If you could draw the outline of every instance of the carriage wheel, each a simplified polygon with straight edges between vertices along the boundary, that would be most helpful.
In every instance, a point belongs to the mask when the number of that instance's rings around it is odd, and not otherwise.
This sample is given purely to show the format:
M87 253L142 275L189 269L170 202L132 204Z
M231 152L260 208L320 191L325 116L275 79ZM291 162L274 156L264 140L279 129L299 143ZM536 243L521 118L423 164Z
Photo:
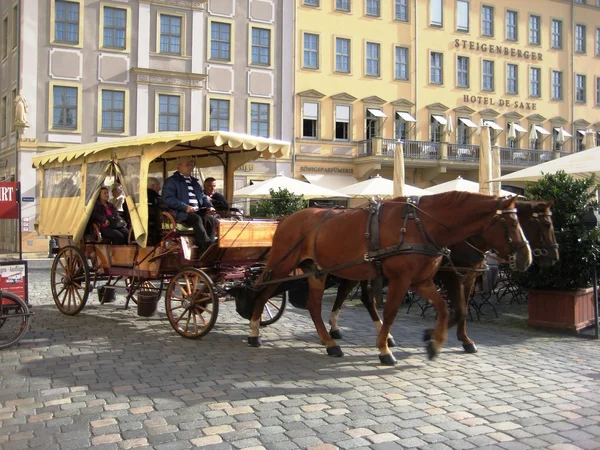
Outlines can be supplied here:
M61 312L67 315L76 315L83 309L87 301L90 289L90 271L88 267L86 258L82 251L78 248L73 246L68 246L61 249L56 256L53 262L51 270L51 288L54 300L56 305Z
M170 281L165 294L165 305L168 318L175 331L184 337L192 339L200 338L207 334L213 327L217 319L219 303L212 280L203 271L193 268L187 268L178 272Z
M263 312L261 316L260 326L265 326L270 325L278 321L282 316L285 310L287 303L287 298L288 296L287 291L268 300L264 307Z
M28 330L30 325L30 312L25 302L19 297L9 292L3 291L0 301L0 349L8 348L17 343L22 339Z

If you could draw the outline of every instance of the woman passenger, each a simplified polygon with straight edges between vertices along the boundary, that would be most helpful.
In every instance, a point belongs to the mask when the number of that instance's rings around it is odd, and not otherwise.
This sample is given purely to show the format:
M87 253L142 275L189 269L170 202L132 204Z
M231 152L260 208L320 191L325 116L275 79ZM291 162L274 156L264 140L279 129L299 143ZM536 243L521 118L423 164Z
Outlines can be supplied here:
M92 221L98 224L102 237L111 240L113 244L124 244L127 242L129 231L125 226L114 228L111 225L111 218L118 218L122 220L119 215L117 210L113 204L109 202L109 192L107 187L102 187L100 191L98 199L94 207L91 217Z

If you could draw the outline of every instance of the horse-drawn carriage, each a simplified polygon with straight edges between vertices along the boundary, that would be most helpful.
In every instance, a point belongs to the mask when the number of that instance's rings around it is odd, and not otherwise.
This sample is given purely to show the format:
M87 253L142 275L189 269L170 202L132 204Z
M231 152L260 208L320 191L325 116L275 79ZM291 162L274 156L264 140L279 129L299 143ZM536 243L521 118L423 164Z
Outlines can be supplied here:
M40 214L36 225L38 233L54 237L57 243L56 253L51 272L51 289L56 306L63 314L76 315L84 308L92 291L97 288L103 303L108 293L121 290L126 294L126 309L131 301L136 303L157 298L164 292L166 314L176 332L187 338L199 338L208 333L217 321L220 300L237 295L244 295L261 272L277 226L275 220L248 220L239 217L220 219L216 228L216 242L203 252L195 245L194 232L179 225L168 211L159 211L158 230L151 230L153 212L147 203L147 176L155 176L165 179L175 168L176 161L184 156L194 158L197 167L223 166L227 198L232 201L234 171L249 161L261 157L265 159L286 156L290 146L285 142L231 133L213 132L178 132L126 138L116 141L87 144L45 153L34 158L33 164L38 170L41 191ZM115 245L89 226L92 211L101 188L109 179L122 183L132 228L126 245ZM276 293L266 305L260 324L272 324L282 316L286 303L286 293ZM149 238L154 235L160 236L155 241Z

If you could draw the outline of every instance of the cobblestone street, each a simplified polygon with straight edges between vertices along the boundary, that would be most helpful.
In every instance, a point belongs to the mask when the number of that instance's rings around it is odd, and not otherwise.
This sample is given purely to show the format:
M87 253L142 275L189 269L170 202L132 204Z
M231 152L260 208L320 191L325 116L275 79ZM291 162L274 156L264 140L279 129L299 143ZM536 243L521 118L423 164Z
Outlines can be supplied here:
M265 448L269 449L402 448L445 449L493 448L500 449L548 448L553 449L600 448L600 344L594 340L554 335L530 330L503 309L501 318L470 322L468 328L480 351L474 355L465 354L452 329L443 352L435 361L428 361L421 341L423 330L432 324L432 313L423 319L402 307L392 331L398 344L395 350L398 366L380 366L373 325L363 307L347 306L341 316L344 358L330 358L319 344L309 313L290 307L279 322L262 329L263 346L257 349L246 346L248 323L236 314L233 302L222 303L216 327L200 341L187 340L178 336L164 317L149 319L137 317L135 308L122 311L122 296L113 304L101 306L94 291L84 311L74 318L61 314L52 303L48 269L30 270L29 294L35 314L30 331L19 346L0 352L0 448L5 449L126 449L133 448L184 449L196 447L215 449ZM323 316L327 317L332 301L326 300Z

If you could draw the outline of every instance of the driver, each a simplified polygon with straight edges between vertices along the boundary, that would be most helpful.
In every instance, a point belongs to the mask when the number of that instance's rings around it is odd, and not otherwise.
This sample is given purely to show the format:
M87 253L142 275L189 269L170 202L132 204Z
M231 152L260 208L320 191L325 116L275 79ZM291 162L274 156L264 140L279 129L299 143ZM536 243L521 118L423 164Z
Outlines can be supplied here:
M198 247L202 253L213 243L213 239L209 235L205 227L203 219L199 213L199 208L207 208L207 213L205 217L210 233L215 229L214 219L212 215L215 211L212 204L208 199L199 183L197 178L191 176L195 164L194 160L189 157L183 157L178 160L177 171L166 180L162 190L163 200L167 206L176 212L175 218L177 222L192 227L194 230Z

